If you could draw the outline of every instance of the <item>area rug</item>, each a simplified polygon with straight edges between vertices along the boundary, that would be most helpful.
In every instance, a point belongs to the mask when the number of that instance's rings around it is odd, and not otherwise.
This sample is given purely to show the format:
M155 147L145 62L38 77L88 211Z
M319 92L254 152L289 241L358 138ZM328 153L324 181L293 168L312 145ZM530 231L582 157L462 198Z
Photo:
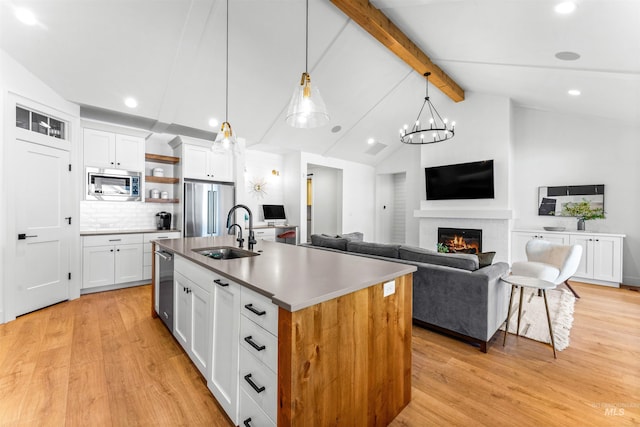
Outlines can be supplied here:
M570 291L563 289L547 290L547 298L554 336L556 350L560 351L568 347L573 318L574 307L576 298ZM520 335L540 342L551 343L543 295L538 296L538 290L524 287L523 292L523 306L520 327ZM516 333L520 289L516 289L514 293L511 314L509 321L509 333ZM505 330L503 325L500 330Z

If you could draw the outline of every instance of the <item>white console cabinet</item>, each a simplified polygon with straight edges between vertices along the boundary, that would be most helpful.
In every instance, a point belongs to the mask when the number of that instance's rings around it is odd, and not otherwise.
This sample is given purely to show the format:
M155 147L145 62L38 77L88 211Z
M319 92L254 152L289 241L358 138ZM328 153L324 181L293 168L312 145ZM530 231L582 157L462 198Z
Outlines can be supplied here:
M526 261L525 245L530 240L536 238L564 244L577 244L583 246L583 253L579 267L573 278L579 281L608 286L618 287L622 281L623 263L623 241L625 234L594 233L575 231L556 232L529 230L517 230L512 232L512 262L521 261Z

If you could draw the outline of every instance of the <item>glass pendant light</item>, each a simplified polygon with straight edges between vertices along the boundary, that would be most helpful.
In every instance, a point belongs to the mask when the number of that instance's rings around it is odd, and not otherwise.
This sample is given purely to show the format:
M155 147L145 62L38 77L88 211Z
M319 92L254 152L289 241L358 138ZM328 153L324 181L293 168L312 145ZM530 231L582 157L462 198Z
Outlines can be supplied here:
M236 145L237 141L230 124L228 120L229 80L229 0L227 0L226 5L226 51L225 92L225 120L222 124L220 130L217 134L214 142L222 144L224 148L228 148L232 145Z
M322 126L328 123L330 118L323 100L317 87L311 85L311 78L308 72L308 39L309 17L309 1L306 0L306 42L305 71L302 75L299 85L296 85L287 110L286 121L289 125L298 128L313 128Z

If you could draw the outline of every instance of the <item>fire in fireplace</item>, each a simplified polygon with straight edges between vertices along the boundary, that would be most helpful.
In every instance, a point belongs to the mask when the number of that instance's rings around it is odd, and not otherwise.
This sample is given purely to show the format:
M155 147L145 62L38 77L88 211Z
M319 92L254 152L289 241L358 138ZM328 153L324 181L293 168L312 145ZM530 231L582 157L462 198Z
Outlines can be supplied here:
M455 252L461 253L476 254L482 252L482 230L476 229L444 228L438 228L438 240L439 246L447 248L448 252L456 253Z

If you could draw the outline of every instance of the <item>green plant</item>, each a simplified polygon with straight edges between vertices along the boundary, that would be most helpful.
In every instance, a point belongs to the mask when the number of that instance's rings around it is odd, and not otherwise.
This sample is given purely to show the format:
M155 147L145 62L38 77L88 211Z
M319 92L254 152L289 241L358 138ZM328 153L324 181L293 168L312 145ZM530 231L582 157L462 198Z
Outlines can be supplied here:
M579 218L584 220L601 219L605 218L604 212L603 208L593 208L587 200L583 198L583 201L579 202L570 202L566 204L563 208L563 214L567 216L571 216Z
M441 243L437 243L437 251L441 253L448 253L449 251L448 247L445 244Z

